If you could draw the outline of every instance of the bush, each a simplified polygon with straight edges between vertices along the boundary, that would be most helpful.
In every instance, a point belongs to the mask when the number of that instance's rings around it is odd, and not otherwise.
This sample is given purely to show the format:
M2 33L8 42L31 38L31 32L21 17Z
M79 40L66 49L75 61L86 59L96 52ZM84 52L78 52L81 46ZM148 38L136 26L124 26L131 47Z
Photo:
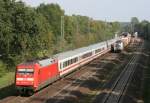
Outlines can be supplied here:
M5 74L6 70L6 64L4 64L0 59L0 77L1 77Z

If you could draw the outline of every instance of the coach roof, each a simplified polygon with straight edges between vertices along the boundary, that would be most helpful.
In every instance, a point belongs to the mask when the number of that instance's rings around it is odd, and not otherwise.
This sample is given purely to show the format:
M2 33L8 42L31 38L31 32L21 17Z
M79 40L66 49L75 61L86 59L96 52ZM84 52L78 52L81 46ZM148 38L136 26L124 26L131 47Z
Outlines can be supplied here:
M87 51L92 51L93 49L97 49L101 47L106 45L106 41L104 42L99 43L91 45L90 45L86 47L83 47L78 49L72 50L65 52L54 55L53 57L59 59L57 60L62 60L67 58L72 57L79 54L89 52ZM113 40L108 40L108 42L113 42L117 39L111 39Z

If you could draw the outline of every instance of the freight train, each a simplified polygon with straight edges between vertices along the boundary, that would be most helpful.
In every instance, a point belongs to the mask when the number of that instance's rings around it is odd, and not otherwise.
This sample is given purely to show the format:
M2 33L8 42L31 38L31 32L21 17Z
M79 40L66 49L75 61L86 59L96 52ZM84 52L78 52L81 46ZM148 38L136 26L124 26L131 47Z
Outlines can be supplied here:
M99 43L85 47L57 54L51 57L44 59L40 59L32 61L27 61L17 65L16 69L15 82L16 87L19 92L19 94L26 94L31 95L35 92L50 84L59 79L62 78L75 70L80 67L86 64L100 56L106 53L111 50L115 42L121 39L125 43L127 43L127 39L128 41L130 37L126 36L128 37L117 37L113 39L109 40Z

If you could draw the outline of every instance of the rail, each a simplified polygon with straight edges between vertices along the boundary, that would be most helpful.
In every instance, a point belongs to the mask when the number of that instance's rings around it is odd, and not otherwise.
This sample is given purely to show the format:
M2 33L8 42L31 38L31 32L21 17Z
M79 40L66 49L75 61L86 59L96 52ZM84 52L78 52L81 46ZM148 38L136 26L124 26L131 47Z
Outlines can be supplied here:
M135 71L135 69L137 65L137 63L136 63L139 57L138 53L137 55L136 53L130 60L129 62L125 67L119 76L116 80L111 89L109 93L105 95L104 99L103 99L102 103L119 103L121 99L121 96L122 98L124 91L125 93L126 87L127 85L132 78L133 75ZM142 49L142 48L144 44L142 44L140 48L138 48L141 53Z

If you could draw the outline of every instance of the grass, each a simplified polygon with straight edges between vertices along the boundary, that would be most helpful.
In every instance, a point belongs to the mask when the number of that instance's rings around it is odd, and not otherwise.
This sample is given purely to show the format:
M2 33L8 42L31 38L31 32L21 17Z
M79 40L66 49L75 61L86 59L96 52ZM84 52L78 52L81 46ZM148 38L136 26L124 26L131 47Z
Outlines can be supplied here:
M0 88L1 88L5 87L14 83L15 73L13 72L9 72L4 75L5 76L0 77Z
M9 73L4 73L6 74L1 77L0 78L0 100L6 97L15 95L16 93L14 83L15 73L13 72L7 72Z

